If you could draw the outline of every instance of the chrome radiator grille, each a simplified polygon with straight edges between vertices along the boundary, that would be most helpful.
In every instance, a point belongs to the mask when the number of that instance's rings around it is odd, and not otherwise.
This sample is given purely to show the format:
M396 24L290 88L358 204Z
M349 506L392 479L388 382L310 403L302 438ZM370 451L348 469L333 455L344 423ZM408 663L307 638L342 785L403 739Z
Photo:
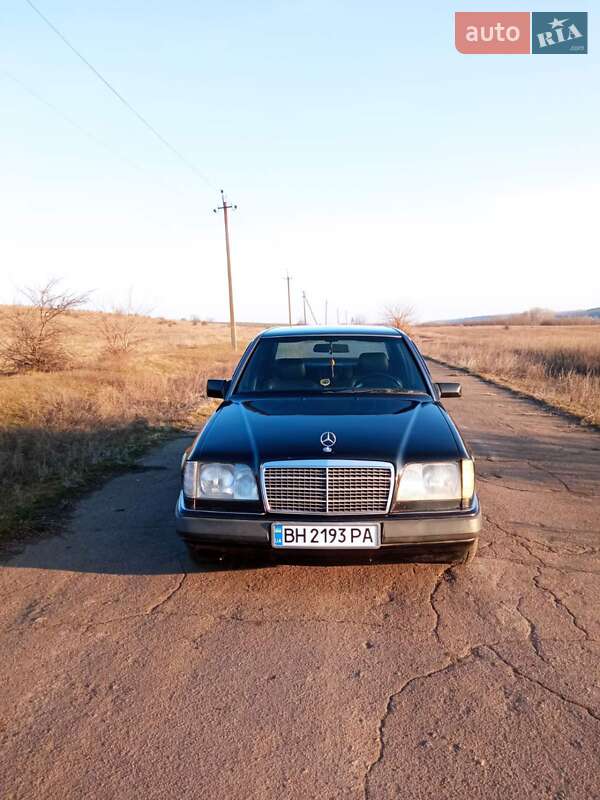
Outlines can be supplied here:
M384 513L388 512L393 486L394 466L383 462L365 462L324 460L320 462L272 462L262 466L262 484L267 511L274 512L338 515Z

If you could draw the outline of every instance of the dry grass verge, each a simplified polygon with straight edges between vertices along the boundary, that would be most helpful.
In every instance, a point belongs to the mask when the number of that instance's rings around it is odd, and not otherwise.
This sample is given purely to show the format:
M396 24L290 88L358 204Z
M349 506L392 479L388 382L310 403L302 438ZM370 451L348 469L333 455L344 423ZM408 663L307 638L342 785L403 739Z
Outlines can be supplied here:
M479 326L475 327L459 326L420 327L417 331L417 340L424 354L522 392L561 410L566 411L591 424L600 425L600 325L566 327L530 326Z
M205 397L206 377L229 377L240 353L233 355L228 344L228 329L221 325L194 326L191 322L165 322L143 317L144 344L133 352L116 357L106 353L98 329L98 315L80 312L70 317L67 342L75 367L63 372L0 376L0 538L18 537L50 527L57 518L57 511L66 506L82 491L97 484L101 478L128 467L149 447L177 431L199 428L216 404ZM244 342L253 336L254 329L240 328Z

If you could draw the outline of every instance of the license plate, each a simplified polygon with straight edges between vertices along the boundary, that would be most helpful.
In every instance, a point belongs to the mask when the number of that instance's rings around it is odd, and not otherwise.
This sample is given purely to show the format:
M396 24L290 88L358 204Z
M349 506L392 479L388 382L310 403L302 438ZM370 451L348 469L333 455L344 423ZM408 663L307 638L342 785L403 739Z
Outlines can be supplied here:
M325 549L338 548L361 549L378 548L380 544L380 524L339 526L307 524L293 525L282 523L274 523L271 529L271 538L272 546L276 548L321 548Z

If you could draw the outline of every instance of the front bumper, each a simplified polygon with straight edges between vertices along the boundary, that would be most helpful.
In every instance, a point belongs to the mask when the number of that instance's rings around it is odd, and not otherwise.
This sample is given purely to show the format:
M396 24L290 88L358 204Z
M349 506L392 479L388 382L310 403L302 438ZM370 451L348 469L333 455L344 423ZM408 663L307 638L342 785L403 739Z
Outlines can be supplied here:
M430 546L467 544L477 539L482 523L478 498L474 497L472 508L457 511L433 512L415 512L377 516L362 516L355 518L327 516L310 516L310 521L317 525L324 524L341 525L379 523L382 527L381 547L375 552L417 546L421 548ZM306 522L306 518L278 516L264 513L243 513L189 510L185 507L180 493L175 512L177 533L187 542L198 546L228 550L233 549L272 550L270 539L271 525L275 522Z

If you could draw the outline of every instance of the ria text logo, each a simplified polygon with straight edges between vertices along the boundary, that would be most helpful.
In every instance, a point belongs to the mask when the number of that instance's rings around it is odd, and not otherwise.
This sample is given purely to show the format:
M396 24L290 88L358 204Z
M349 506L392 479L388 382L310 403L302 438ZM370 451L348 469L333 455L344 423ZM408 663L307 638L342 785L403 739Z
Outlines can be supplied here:
M556 54L560 53L583 54L587 53L588 26L587 12L565 12L560 14L548 13L532 13L532 54Z
M458 51L465 54L584 54L588 52L588 35L587 12L455 12L455 44Z

